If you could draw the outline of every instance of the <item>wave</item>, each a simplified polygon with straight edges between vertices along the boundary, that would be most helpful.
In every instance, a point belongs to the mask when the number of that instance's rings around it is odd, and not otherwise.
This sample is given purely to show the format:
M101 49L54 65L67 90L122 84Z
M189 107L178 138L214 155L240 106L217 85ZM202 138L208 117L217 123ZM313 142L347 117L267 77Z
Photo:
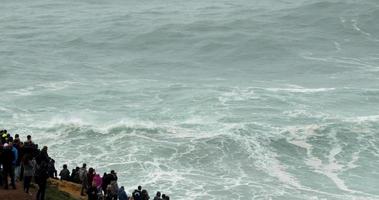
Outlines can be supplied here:
M23 96L40 95L46 92L50 92L63 90L73 85L75 85L79 84L78 82L68 81L59 81L57 82L49 82L37 84L33 86L31 86L24 88L19 89L11 90L6 91L6 93L11 94L13 94L17 96Z
M318 124L313 124L281 127L266 123L226 123L206 131L197 129L193 127L182 127L181 124L197 124L205 120L204 118L189 118L186 122L178 121L171 124L129 119L105 123L92 122L87 119L75 117L65 118L58 117L48 122L33 123L29 128L36 133L34 137L44 144L49 143L57 156L59 164L65 161L76 152L82 153L68 162L72 165L77 165L81 162L91 160L99 170L107 170L113 168L126 175L143 171L143 177L148 181L141 183L149 186L161 181L168 187L174 187L179 181L184 180L179 187L185 191L189 188L196 188L193 184L202 186L209 185L219 187L220 182L227 180L229 176L240 178L231 180L228 185L231 193L235 192L242 182L254 185L256 183L268 183L276 188L285 187L289 190L315 193L329 198L344 199L337 193L310 185L308 181L326 184L329 188L333 188L347 192L348 198L362 196L369 198L375 198L374 193L360 191L348 177L347 174L355 174L357 170L365 169L364 163L369 162L363 154L373 154L371 148L375 148L375 143L367 144L375 136L375 132L369 124L331 120ZM123 177L120 182L131 181L130 186L136 181L128 176L128 181ZM206 183L195 177L210 177ZM123 155L118 158L111 157L115 153ZM306 180L302 174L296 173L300 170L307 176ZM216 120L202 123L216 124ZM263 185L259 184L266 191L270 189ZM361 135L362 128L369 129ZM370 189L376 185L365 186ZM167 178L163 181L156 177ZM223 177L215 176L223 173ZM202 196L208 194L198 194Z

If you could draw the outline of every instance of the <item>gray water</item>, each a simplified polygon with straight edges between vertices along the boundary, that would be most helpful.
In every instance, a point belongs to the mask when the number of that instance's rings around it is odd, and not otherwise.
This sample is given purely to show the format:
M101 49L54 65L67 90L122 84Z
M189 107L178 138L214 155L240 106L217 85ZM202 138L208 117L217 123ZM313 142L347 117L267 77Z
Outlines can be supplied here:
M124 185L130 193L139 183L153 195L157 189L177 200L284 199L379 199L379 0L320 0L276 1L272 0L198 1L161 0L143 1L99 0L73 1L22 1L0 0L0 128L6 128L13 134L18 133L24 138L30 133L39 145L49 145L49 154L57 160L57 168L66 162L70 169L85 162L101 173L113 169L118 172L120 185Z

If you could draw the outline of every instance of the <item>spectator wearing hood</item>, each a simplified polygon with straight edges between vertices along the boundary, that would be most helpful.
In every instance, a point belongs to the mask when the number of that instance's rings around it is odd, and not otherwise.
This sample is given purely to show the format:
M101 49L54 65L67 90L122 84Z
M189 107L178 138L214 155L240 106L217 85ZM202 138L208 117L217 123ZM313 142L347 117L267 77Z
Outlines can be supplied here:
M145 190L142 190L141 194L142 200L149 200L150 198L149 194L148 194L147 190L143 189Z
M99 174L95 174L93 178L93 182L95 183L97 188L100 189L101 189L102 183L102 179Z
M158 191L156 194L156 197L155 195L154 200L162 200L161 196L161 192Z
M128 200L128 197L126 192L125 191L124 186L121 186L118 192L118 199L121 200Z

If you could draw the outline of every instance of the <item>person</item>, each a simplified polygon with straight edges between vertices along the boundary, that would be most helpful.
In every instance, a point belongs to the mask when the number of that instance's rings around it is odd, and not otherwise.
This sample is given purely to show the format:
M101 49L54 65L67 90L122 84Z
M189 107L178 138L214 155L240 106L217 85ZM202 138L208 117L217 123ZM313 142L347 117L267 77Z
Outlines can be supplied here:
M107 191L106 189L108 184L109 184L107 178L108 180L107 175L107 174L105 171L102 178L102 182L101 186L105 196Z
M45 198L45 193L47 184L47 180L49 176L48 172L48 168L49 158L47 151L48 150L47 146L44 146L40 153L36 158L37 165L35 175L35 180L38 185L37 200L44 200Z
M121 186L118 192L118 199L121 200L128 200L128 197L125 191L124 186Z
M119 189L117 182L118 179L117 174L114 170L113 171L112 169L110 174L108 174L110 183L109 184L111 187L111 195L110 193L111 198L117 200L117 197Z
M14 142L13 144L13 139L11 139L9 143L9 147L10 145L12 149L13 158L12 163L12 170L13 172L11 178L11 182L15 183L16 178L15 177L16 167L18 159L18 151L14 145L13 146Z
M60 178L60 180L64 180L69 181L70 179L70 172L67 168L67 165L65 164L64 163L63 168L60 172L59 174Z
M55 168L55 160L53 159L49 159L48 168L48 173L50 178L55 178L56 180L57 176L57 170Z
M23 147L23 153L26 154L30 153L30 155L31 153L34 157L36 152L35 145L32 140L30 135L27 136L27 141L24 142Z
M81 196L84 196L84 190L87 190L87 174L86 163L83 163L82 168L80 168L79 172L79 176L82 187L81 188Z
M149 194L148 194L147 190L143 189L145 190L142 190L141 195L142 200L149 200L150 198Z
M79 172L80 168L78 167L77 167L73 169L72 170L70 178L70 182L71 181L75 183L80 183Z
M114 196L112 194L112 189L111 185L108 185L106 189L107 192L105 194L105 200L115 200L113 198Z
M3 181L4 189L8 189L8 175L11 179L11 186L14 188L12 189L16 189L16 186L14 180L14 170L12 170L12 163L14 159L14 155L12 151L12 143L5 143L3 146L2 157L3 175Z
M138 187L132 194L133 199L136 200L142 200L142 194L140 193L142 193L141 189L142 191L142 186L138 186Z
M16 133L13 146L17 151L17 155L18 153L17 159L15 165L15 179L20 181L22 180L21 173L21 160L23 157L23 145L20 141L18 133L17 135Z
M112 176L111 180L115 180L116 182L118 180L117 173L113 170L111 170L111 174Z
M88 200L98 200L98 191L95 183L92 183L91 186L88 187L87 192L88 196Z
M161 196L161 192L158 191L156 194L156 197L155 195L154 200L162 200Z
M164 200L170 200L170 198L167 194Z
M87 175L87 180L86 178L87 182L87 188L91 187L92 185L93 179L95 175L95 171L92 167L90 168L89 169Z
M102 184L102 189L103 189L105 194L107 194L108 190L107 189L108 185L114 184L112 185L115 186L115 182L117 185L117 175L115 171L113 170L110 171L112 172L108 174L104 173ZM117 187L116 194L117 195L118 188ZM112 187L113 189L116 187Z
M13 138L10 133L7 132L7 130L5 130L6 136L8 142L13 142Z
M38 165L43 161L46 162L47 166L48 164L50 159L47 152L48 151L48 147L46 146L44 146L40 152L36 157L37 158L35 158Z
M7 143L7 130L2 130L1 133L1 143L3 144Z
M30 185L34 171L35 171L35 166L36 164L34 158L33 160L31 154L26 154L28 155L25 155L22 161L22 165L24 170L23 177L24 175L23 180L24 180L23 183L24 190L25 192L30 194L29 191Z
M24 143L35 144L32 142L32 138L31 135L27 135L27 141Z
M93 178L93 182L95 183L97 188L100 190L101 190L102 184L102 179L99 174L95 174Z

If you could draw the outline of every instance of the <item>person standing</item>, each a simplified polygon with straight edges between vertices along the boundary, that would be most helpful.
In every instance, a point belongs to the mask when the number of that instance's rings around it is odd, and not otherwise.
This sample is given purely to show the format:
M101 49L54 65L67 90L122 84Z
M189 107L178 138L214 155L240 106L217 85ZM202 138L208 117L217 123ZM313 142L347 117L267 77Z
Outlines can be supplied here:
M98 200L98 190L95 183L92 183L88 188L86 192L87 192L88 196L88 200Z
M22 161L22 164L24 171L23 177L24 189L25 192L30 194L29 192L30 184L32 179L33 173L34 173L36 164L35 161L30 154L26 154L28 155L25 155Z
M121 186L118 192L118 199L121 200L128 200L129 199L125 191L124 186Z
M7 144L6 142L3 147L2 157L3 173L3 179L4 189L8 189L8 177L12 178L11 179L11 186L14 188L12 189L16 189L15 183L14 180L14 168L12 171L12 163L14 159L14 154L12 151L12 143Z
M156 197L155 195L154 200L162 200L161 196L161 192L158 191L156 194Z
M9 146L11 146L11 150L13 155L12 166L12 171L11 176L12 188L13 186L14 184L15 186L16 176L15 174L17 165L18 157L18 152L17 148L12 144L14 144L13 141L9 143Z
M45 198L45 193L47 184L47 180L49 176L48 172L48 168L49 158L47 151L49 149L45 146L44 146L39 155L36 157L37 167L35 175L35 180L38 185L37 200L44 200Z
M63 168L60 172L59 174L60 178L60 180L64 180L69 181L70 179L70 172L67 168L67 165L65 164L64 163Z
M88 174L86 167L86 163L83 163L82 168L80 168L79 172L79 176L81 183L82 187L81 188L81 196L85 196L84 191L85 190L87 190L87 182L88 184L87 176L87 172Z
M22 145L23 145L20 140L18 134L16 134L15 137L13 146L17 151L17 159L15 165L15 179L20 181L22 180L21 173L21 161L23 157L22 149Z

